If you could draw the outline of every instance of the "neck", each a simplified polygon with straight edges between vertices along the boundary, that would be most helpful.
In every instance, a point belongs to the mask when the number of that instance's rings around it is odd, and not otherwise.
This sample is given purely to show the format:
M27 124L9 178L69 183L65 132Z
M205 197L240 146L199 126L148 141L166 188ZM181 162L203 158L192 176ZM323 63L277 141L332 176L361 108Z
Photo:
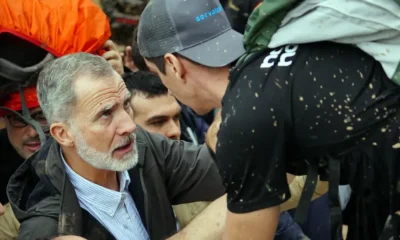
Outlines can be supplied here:
M72 149L68 149L63 147L62 152L65 160L69 167L76 173L82 177L96 184L112 190L119 191L119 186L117 172L95 168L88 163L84 160Z
M213 78L212 77L213 81L209 81L205 82L204 86L206 90L210 97L210 101L214 104L214 108L221 108L222 106L221 102L222 102L223 97L225 94L227 87L229 83L229 67L224 67L216 71L212 72Z

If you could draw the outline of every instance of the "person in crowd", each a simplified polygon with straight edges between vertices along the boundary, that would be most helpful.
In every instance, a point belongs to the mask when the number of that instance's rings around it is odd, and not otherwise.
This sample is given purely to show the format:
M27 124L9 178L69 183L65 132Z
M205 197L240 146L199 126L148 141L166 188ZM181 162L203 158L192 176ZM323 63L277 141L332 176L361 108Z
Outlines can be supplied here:
M123 76L129 90L136 90L134 93L132 105L134 109L138 109L134 116L136 122L148 131L161 133L169 138L180 139L198 144L203 144L205 139L205 134L210 126L198 117L187 108L178 102L175 97L169 94L167 89L162 83L157 76L145 71L139 71L134 73L128 73ZM141 94L135 94L136 91Z
M232 29L218 1L185 1L181 0L167 1L161 0L150 3L142 14L138 32L138 43L140 52L150 70L159 76L172 94L200 114L217 107L223 107L222 113L223 119L218 137L217 162L227 190L228 211L224 235L228 239L272 239L275 233L281 205L291 197L285 173L306 174L308 158L314 176L320 174L325 180L327 167L335 169L329 176L334 189L338 184L338 168L342 172L341 182L350 184L353 191L365 192L372 199L365 207L381 206L374 217L365 215L364 225L375 226L381 232L388 216L394 209L390 204L398 194L391 195L395 176L387 173L397 170L395 163L398 158L399 138L397 112L400 88L387 77L379 63L361 50L347 45L329 42L285 46L277 49L266 49L238 63L231 71L229 65L245 53L241 35ZM361 181L367 173L375 178L368 178L368 184ZM311 181L304 187L313 189L316 181ZM177 14L183 8L188 14Z
M214 116L213 111L205 115L201 116L198 115L189 107L183 104L178 100L178 102L181 108L181 116L180 120L181 126L181 139L187 141L195 143L200 144L204 143L205 139L205 132L207 131L209 124L211 124L213 120L210 115ZM124 62L126 66L133 66L140 71L149 71L143 58L140 54L137 43L137 27L133 33L133 41L132 46L127 46L127 53L124 57Z
M136 72L124 74L123 79L126 85L127 89L131 92L132 96L131 104L135 123L139 125L148 132L161 134L170 139L180 140L181 132L180 124L181 108L175 97L168 93L168 89L164 86L158 76L150 72L138 71Z
M69 234L80 236L90 239L109 238L113 236L118 239L164 239L176 233L175 219L171 205L196 201L211 201L223 195L224 189L208 145L197 146L187 143L167 139L157 134L150 134L135 125L130 104L131 96L122 79L103 58L85 53L79 53L61 57L47 64L40 73L37 87L39 102L49 124L52 137L43 148L21 166L11 179L7 190L14 212L21 223L19 239L30 239ZM32 178L32 171L36 172L37 176ZM204 234L213 234L212 229ZM46 226L46 230L39 227ZM199 227L197 222L195 230Z
M0 110L0 118L4 118L5 128L0 130L0 151L2 158L0 162L0 203L4 204L5 212L4 216L0 217L0 235L8 239L14 239L18 234L19 224L12 211L6 192L6 187L9 180L12 175L24 161L30 157L39 149L41 145L37 131L23 119L11 111ZM1 37L0 41L1 49L6 48L10 51L1 51L0 57L6 59L13 59L14 63L20 66L35 62L37 58L41 57L44 50L14 35L8 34ZM39 105L36 93L36 86L31 84L24 89L25 98L31 117L39 123L43 127L47 125L47 121ZM105 51L102 56L120 73L123 73L123 68L120 57L115 45L112 41L106 41L102 47ZM22 108L21 97L18 89L16 92L11 91L9 95L0 96L0 106L5 107L21 114ZM23 57L17 58L13 56L9 56L8 53L12 54L12 50L27 53Z
M329 218L330 214L329 209L329 199L326 192L326 195L323 196L310 203L306 220L301 226L305 234L312 239L329 239L330 230L330 223ZM262 0L253 0L249 1L245 0L230 0L225 3L227 4L222 4L226 13L228 19L233 29L239 33L244 34L246 25L249 17L253 10L262 3ZM346 186L339 186L339 195L341 199L348 198L351 192L350 188L347 184ZM294 217L295 210L294 208L290 212Z
M0 235L8 239L13 239L18 236L19 223L15 217L10 205L5 189L11 175L25 159L32 155L36 151L38 146L33 144L38 141L38 133L22 118L10 112L1 112L4 116L5 121L8 127L1 131L2 135L0 147L2 156L8 156L6 161L0 162L5 167L0 167L1 173L1 183L4 190L2 196L2 203L7 203L4 208L1 203L0 216ZM41 57L48 53L42 48L30 43L36 41L26 41L19 36L2 32L0 35L0 57L12 62L17 66L23 67L30 66L41 60ZM43 119L43 115L40 108L33 108L39 105L37 99L35 88L30 85L25 90L24 95L34 120L38 120L43 125L47 120ZM104 50L101 54L114 68L120 74L124 73L121 64L121 60L118 56L115 46L112 42L107 41L102 48ZM11 92L11 95L1 95L2 104L12 108L9 109L17 112L21 112L21 98L17 92ZM94 14L94 9L88 3L85 7L91 8L91 15L98 25L102 27L99 15ZM13 132L23 133L20 138L12 134L8 134L9 129ZM207 214L219 214L219 212L210 207ZM16 146L20 146L19 151L11 145L11 138L16 142ZM1 75L0 80L2 84L9 79L3 79L4 75ZM180 232L180 236L190 231L190 228ZM207 236L214 234L212 226ZM50 44L45 46L47 50L53 46ZM96 40L92 38L92 44L97 44ZM104 33L102 37L106 36L107 29L104 29ZM51 53L58 52L57 49L52 49ZM84 43L77 41L81 38L77 37L76 43ZM92 37L96 34L91 35L86 35L86 37ZM30 21L27 18L20 21ZM44 6L49 3L43 1ZM90 20L86 27L90 27ZM26 148L24 143L29 143ZM200 223L205 219L200 218ZM55 54L60 57L63 54ZM19 129L13 129L15 125ZM217 203L211 203L211 207ZM68 12L73 15L74 11ZM20 52L25 54L14 54ZM23 235L19 238L25 239ZM2 12L5 5L2 5ZM33 231L39 230L42 228L38 228ZM86 4L83 0L81 4ZM4 27L1 22L0 27ZM75 34L79 36L79 31ZM15 163L15 166L9 163ZM223 224L214 224L218 226ZM38 10L43 11L40 7ZM96 33L102 32L97 30ZM93 51L97 51L95 47ZM68 47L74 47L74 45ZM23 157L19 153L24 155ZM90 47L90 45L85 46Z

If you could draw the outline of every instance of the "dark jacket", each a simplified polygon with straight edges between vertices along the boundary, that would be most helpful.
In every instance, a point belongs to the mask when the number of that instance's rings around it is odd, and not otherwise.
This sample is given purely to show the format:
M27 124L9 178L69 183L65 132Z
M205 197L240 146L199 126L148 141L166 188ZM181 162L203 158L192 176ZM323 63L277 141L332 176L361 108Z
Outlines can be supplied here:
M209 125L189 107L181 103L179 103L181 107L180 128L181 126L181 140L187 141L190 142L194 142L188 131L192 131L193 135L196 139L194 140L199 144L203 144L205 141L205 136L207 131L209 127Z
M14 148L10 143L7 133L6 129L2 129L0 132L0 202L4 205L9 202L7 196L6 191L6 187L9 180L12 175L25 160L16 152Z
M131 182L129 189L145 227L151 239L164 239L176 233L176 223L171 205L199 201L208 201L216 199L224 193L224 187L210 151L206 146L196 147L186 142L170 140L156 134L150 134L139 128L136 132L139 157L138 165L129 171ZM73 187L65 172L59 151L59 145L51 138L41 150L23 164L12 177L7 188L7 192L15 214L21 224L19 239L27 240L63 234L68 234L82 236L90 240L115 239L94 217L80 207Z

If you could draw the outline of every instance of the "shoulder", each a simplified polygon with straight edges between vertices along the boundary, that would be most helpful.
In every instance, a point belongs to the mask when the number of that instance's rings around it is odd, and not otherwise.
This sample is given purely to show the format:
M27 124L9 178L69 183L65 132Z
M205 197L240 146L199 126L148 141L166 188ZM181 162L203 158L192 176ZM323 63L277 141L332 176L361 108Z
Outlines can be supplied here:
M48 217L42 216L37 216L28 219L22 222L20 226L18 239L34 239L47 238L51 238L58 235L58 222L56 219ZM47 227L42 227L45 226Z

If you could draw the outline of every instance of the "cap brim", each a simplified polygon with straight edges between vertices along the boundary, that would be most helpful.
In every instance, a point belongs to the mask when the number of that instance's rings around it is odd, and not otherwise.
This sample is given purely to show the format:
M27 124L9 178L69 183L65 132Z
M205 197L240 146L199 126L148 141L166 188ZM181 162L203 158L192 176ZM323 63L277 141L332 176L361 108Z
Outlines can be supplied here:
M177 52L181 55L195 62L205 66L214 67L221 67L226 66L236 60L246 52L243 46L243 35L231 29L214 38L202 43L187 49Z

